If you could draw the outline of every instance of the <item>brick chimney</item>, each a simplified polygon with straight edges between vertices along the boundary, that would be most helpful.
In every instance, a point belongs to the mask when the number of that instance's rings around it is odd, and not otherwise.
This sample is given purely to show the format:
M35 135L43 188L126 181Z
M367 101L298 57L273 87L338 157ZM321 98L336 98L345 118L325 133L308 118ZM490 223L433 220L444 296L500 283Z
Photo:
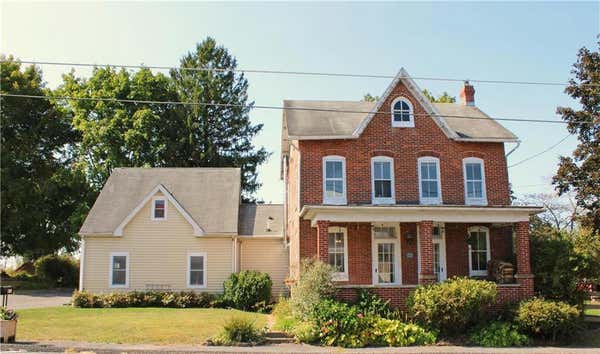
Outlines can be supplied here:
M464 82L464 85L461 90L459 95L463 104L463 105L470 106L475 106L474 96L475 92L474 86L470 85L470 84L468 80Z

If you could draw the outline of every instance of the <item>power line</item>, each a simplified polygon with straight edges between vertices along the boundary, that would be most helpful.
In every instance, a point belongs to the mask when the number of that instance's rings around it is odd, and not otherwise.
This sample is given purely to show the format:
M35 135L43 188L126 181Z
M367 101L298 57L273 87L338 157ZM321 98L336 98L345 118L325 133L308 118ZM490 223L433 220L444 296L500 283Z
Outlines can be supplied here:
M50 100L54 99L58 99L82 101L95 101L146 104L177 105L207 106L238 108L250 108L270 110L288 110L311 111L340 113L379 114L392 114L392 111L368 111L346 110L320 108L300 107L291 107L260 105L248 105L220 103L193 102L175 101L161 101L147 100L125 99L108 98L100 97L96 98L90 97L54 96L32 95L20 94L0 93L0 96ZM515 118L491 117L477 117L457 115L443 115L411 113L413 117L424 116L426 117L431 116L446 118L466 119L475 120L484 120L491 119L499 121L526 122L535 123L568 124L564 121L539 119ZM595 122L589 122L591 125Z
M573 134L570 133L564 137L560 140L554 144L543 150L542 151L528 157L513 164L508 166L508 168L512 168L537 157L551 150L562 143Z
M193 68L147 65L129 65L107 64L80 63L76 62L58 62L44 61L20 60L19 62L27 64L84 67L101 67L124 68L144 68L160 70L197 71L210 72L229 72L252 73L284 75L324 76L329 77L375 78L382 79L392 79L396 77L392 75L366 74L341 73L323 72L297 71L273 70L249 69L237 69L205 68L191 67ZM477 83L498 84L534 85L553 86L566 86L570 83L534 81L521 81L499 80L446 78L434 77L423 77L411 76L405 78L410 78L420 80L458 82L468 81ZM589 86L600 86L600 84L593 84L583 83L580 85Z

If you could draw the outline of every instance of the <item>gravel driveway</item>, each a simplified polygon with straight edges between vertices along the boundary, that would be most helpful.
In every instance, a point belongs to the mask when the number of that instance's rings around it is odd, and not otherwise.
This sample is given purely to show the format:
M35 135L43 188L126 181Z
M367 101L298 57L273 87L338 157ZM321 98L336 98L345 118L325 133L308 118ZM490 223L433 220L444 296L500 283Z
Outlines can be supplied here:
M18 310L28 308L35 308L59 306L70 302L73 289L53 289L51 290L15 290L15 293L8 296L8 307Z

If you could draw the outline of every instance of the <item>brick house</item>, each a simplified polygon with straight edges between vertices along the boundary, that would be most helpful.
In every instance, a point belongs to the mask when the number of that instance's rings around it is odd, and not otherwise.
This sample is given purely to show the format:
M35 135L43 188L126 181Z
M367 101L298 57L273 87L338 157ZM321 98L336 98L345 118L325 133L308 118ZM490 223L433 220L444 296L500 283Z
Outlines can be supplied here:
M417 285L440 281L454 276L489 277L489 260L509 262L515 268L514 281L499 285L499 303L519 300L533 295L533 278L530 268L529 237L529 216L542 210L536 207L512 207L504 143L517 143L519 138L474 106L474 88L466 82L460 93L461 103L431 103L403 68L377 102L323 101L284 100L282 139L282 177L285 183L284 219L286 223L285 237L289 240L291 280L298 279L301 258L315 257L337 268L336 279L342 298L351 299L356 293L355 288L370 288L396 306L403 306L407 296Z

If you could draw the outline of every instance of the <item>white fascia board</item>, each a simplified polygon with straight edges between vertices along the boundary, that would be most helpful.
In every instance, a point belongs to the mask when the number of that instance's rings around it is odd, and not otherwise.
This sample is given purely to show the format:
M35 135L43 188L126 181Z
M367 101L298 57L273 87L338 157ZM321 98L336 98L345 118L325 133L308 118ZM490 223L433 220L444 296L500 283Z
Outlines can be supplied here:
M195 236L203 236L205 233L203 229L196 222L191 216L162 184L159 184L149 193L146 196L130 213L119 225L113 232L113 236L122 236L124 228L151 199L154 195L160 191L175 207L186 220L190 223L193 228Z
M418 222L424 220L430 220L436 222L475 223L509 223L529 220L530 215L541 212L544 208L536 207L527 208L523 207L514 208L508 207L455 207L433 206L368 207L358 207L304 206L300 215L307 220L311 220L311 225L316 225L316 220L328 220L332 222Z

